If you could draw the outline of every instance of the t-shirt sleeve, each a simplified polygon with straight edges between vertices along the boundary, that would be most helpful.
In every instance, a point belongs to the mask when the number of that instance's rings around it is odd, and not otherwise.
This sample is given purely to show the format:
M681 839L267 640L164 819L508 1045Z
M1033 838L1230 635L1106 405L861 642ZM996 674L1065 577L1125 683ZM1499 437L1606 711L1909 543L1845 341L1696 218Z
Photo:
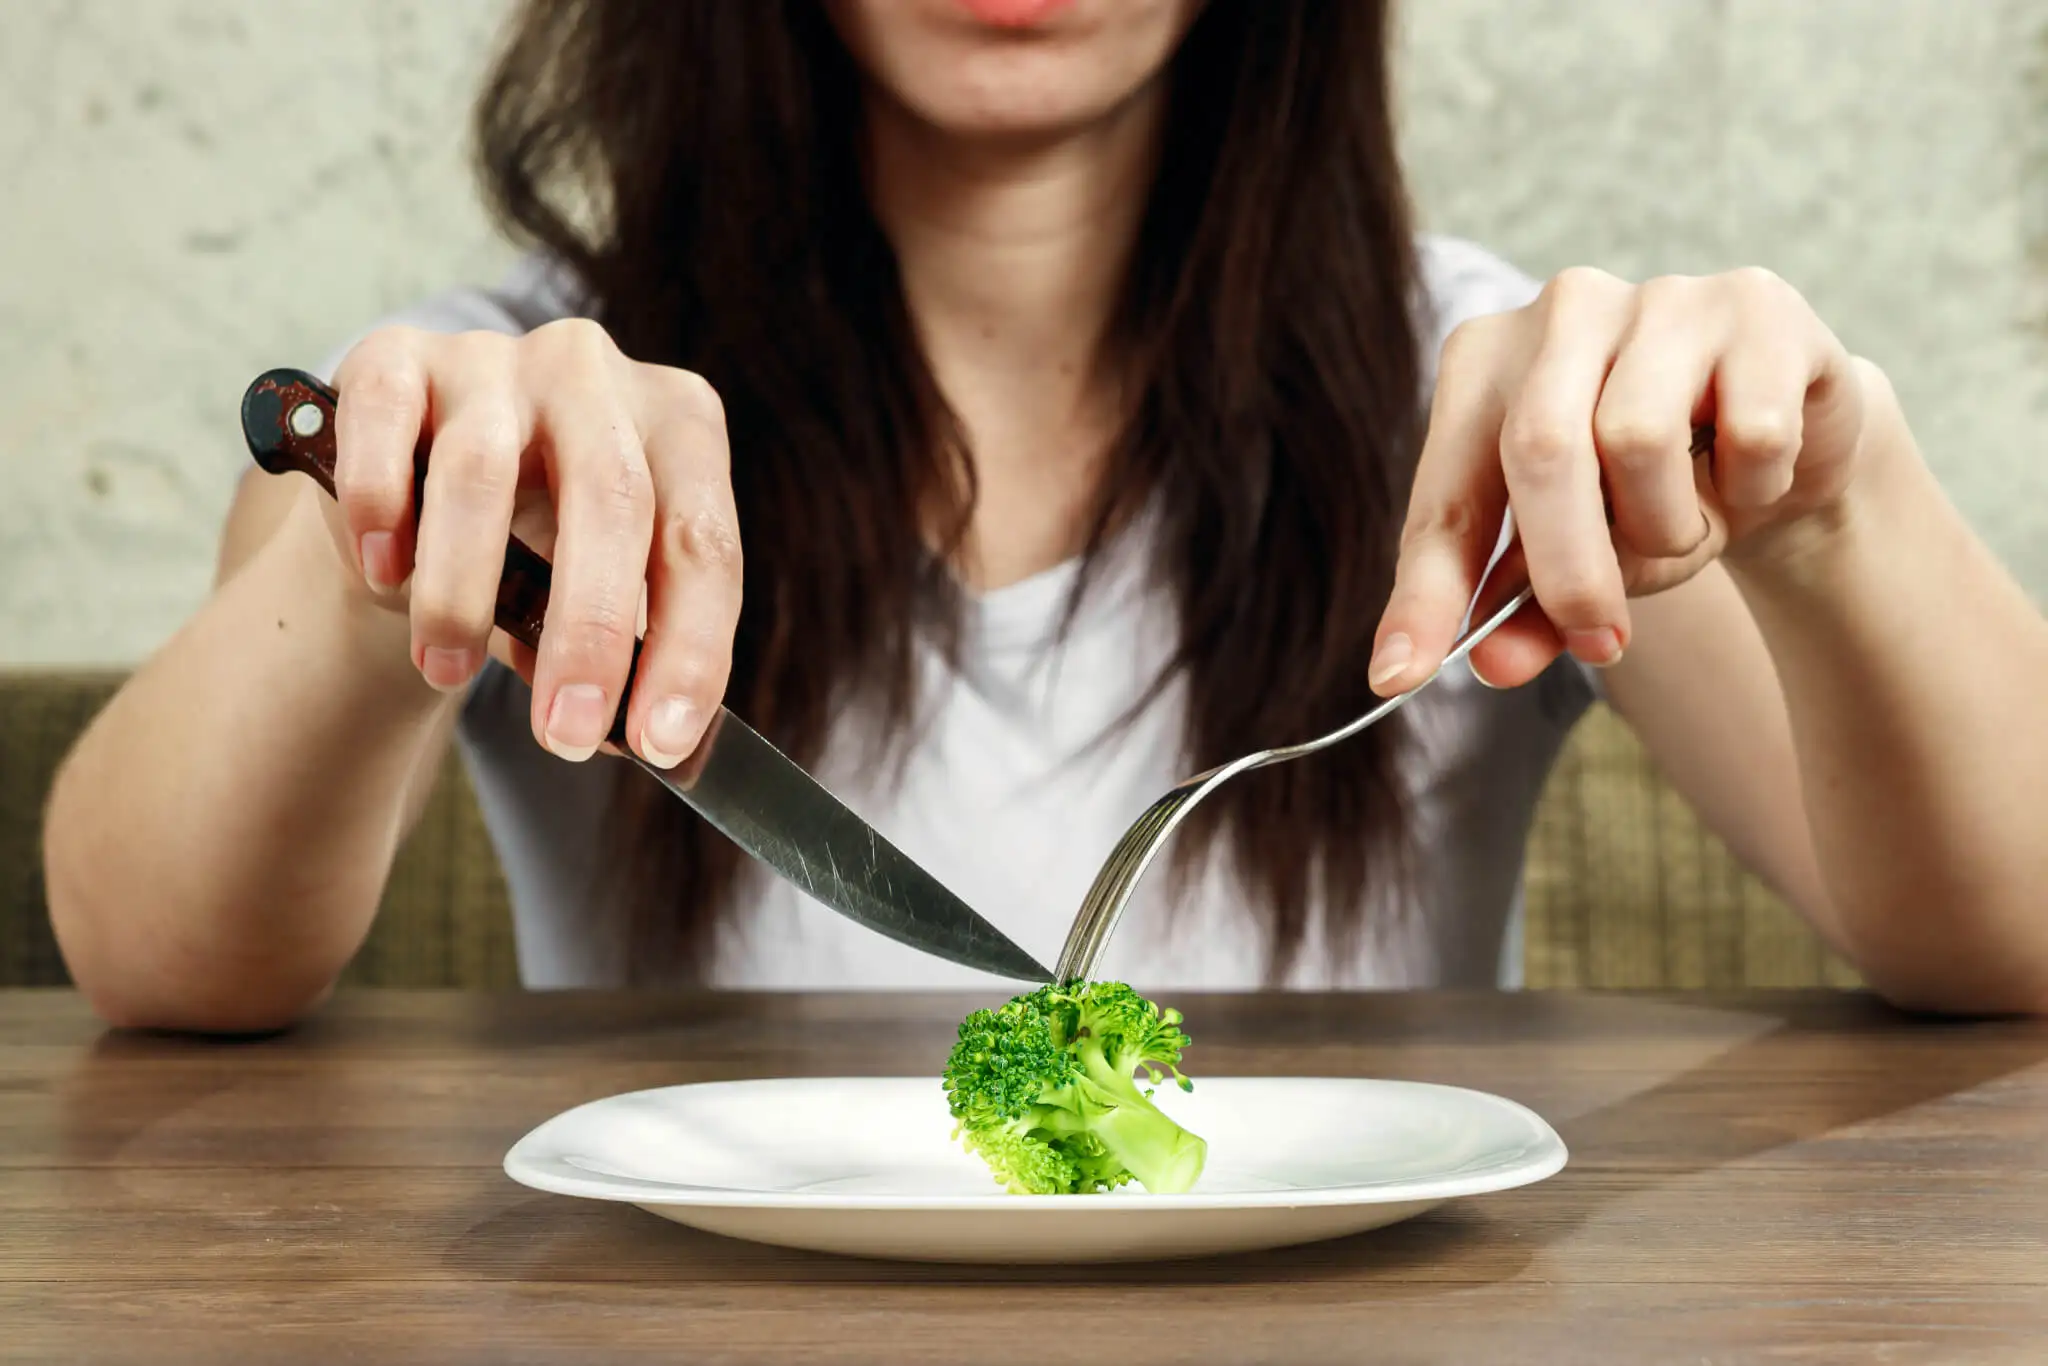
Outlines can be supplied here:
M521 257L494 286L448 289L361 325L314 364L305 367L308 372L329 383L347 354L365 337L382 327L400 325L443 334L485 330L518 337L556 319L587 315L586 297L577 287L569 271L537 253ZM246 459L230 465L236 483L255 474Z
M489 331L511 336L521 336L549 322L588 314L587 301L566 269L539 254L523 256L494 287L450 289L422 299L402 309L369 322L326 355L312 372L328 382L350 350L372 332L387 326L409 326L422 331L445 334L473 331Z
M1443 345L1451 332L1465 321L1525 307L1541 293L1541 283L1504 259L1470 241L1450 236L1424 235L1418 239L1418 263L1424 295L1418 332L1423 341L1426 385L1433 386ZM1601 672L1566 655L1541 680L1565 713L1575 715L1580 703L1606 699ZM1510 544L1513 518L1510 513L1490 560L1489 572Z
M1525 307L1541 293L1541 283L1503 258L1468 240L1449 236L1425 234L1418 237L1418 265L1422 294L1419 333L1422 339L1427 378L1432 384L1443 344L1455 327L1469 320Z

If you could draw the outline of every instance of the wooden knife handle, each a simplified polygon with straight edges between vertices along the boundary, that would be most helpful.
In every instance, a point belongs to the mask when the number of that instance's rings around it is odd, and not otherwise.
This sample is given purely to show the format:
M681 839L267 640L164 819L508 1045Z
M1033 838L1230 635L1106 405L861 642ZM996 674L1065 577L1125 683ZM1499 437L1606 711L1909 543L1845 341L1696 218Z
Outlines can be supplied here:
M296 471L308 475L332 498L335 494L337 392L305 371L281 367L263 373L247 387L242 406L242 430L255 463L267 472L280 475ZM509 537L494 612L495 625L528 648L538 650L547 610L551 578L550 563L516 536ZM637 676L643 642L636 639L625 692L618 703L608 739L624 748L625 720L632 682ZM415 455L414 517L421 506L427 462L424 447Z

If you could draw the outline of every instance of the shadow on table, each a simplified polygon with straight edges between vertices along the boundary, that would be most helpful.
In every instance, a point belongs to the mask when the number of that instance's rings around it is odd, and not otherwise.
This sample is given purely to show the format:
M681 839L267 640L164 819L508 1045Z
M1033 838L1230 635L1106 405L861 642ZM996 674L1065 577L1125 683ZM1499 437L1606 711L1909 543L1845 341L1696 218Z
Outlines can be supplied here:
M444 1256L449 1269L486 1279L813 1282L1219 1285L1337 1281L1371 1282L1377 1295L1425 1297L1518 1278L1546 1250L1566 1240L1617 1202L1794 1144L1841 1144L1844 1158L1869 1159L1892 1140L1857 1137L1851 1130L1979 1088L2048 1059L2048 1033L2025 1023L1909 1019L1869 997L1854 1007L1794 1000L1782 1011L1740 1011L1682 1004L1628 1003L1634 1010L1718 1018L1717 1052L1660 1080L1573 1114L1570 1104L1542 1105L1573 1153L1566 1170L1539 1186L1444 1206L1408 1222L1341 1239L1259 1253L1173 1262L1004 1268L867 1261L764 1247L689 1230L627 1206L528 1198L481 1221ZM1800 1160L1824 1165L1832 1153L1808 1153Z
M1581 1067L1546 1067L1540 1036L1493 1054L1455 1080L1505 1092L1550 1116L1572 1150L1572 1164L1540 1186L1440 1208L1406 1223L1348 1238L1269 1252L1180 1262L1001 1268L872 1262L776 1249L701 1234L628 1207L506 1191L496 1173L479 1184L474 1216L439 1252L446 1271L470 1279L667 1284L724 1282L1207 1286L1333 1282L1372 1283L1376 1294L1423 1297L1520 1278L1539 1257L1622 1200L1781 1148L1824 1141L1830 1150L1801 1155L1810 1164L1851 1157L1909 1160L1858 1146L1889 1141L1850 1130L1972 1090L2048 1059L2048 1032L2027 1025L1905 1020L1873 1001L1855 1009L1804 1007L1795 1001L1780 1009L1744 1010L1647 1002L1616 1003L1623 1020L1703 1022L1687 1036L1700 1060L1658 1079L1644 1058L1670 1058L1669 1046L1618 1037L1579 1054ZM212 1121L148 1156L176 1164L207 1161L235 1122L237 1078L219 1066L181 1066L177 1055L237 1045L175 1045L109 1033L86 1051L58 1087L59 1140L70 1163L117 1166L161 1142L166 1120L204 1109ZM300 1074L294 1085L313 1122L283 1138L310 1162L321 1161L318 1116L358 1104L376 1087L377 1063L366 1057L356 1066ZM1397 1034L1372 1041L1371 1070L1401 1069L1410 1043ZM1414 1059L1413 1070L1439 1067L1444 1053ZM1969 1119L1958 1118L1955 1138L1970 1139ZM1611 1074L1629 1080L1604 1092Z
M662 1283L996 1283L1059 1285L1172 1284L1213 1286L1378 1279L1416 1296L1464 1288L1480 1277L1454 1270L1476 1257L1484 1259L1487 1280L1513 1278L1535 1249L1524 1246L1511 1222L1474 1204L1448 1206L1371 1233L1263 1252L1176 1261L999 1267L959 1264L883 1262L782 1249L731 1239L680 1226L628 1206L537 1197L523 1200L481 1221L444 1253L443 1264L458 1275L484 1280Z

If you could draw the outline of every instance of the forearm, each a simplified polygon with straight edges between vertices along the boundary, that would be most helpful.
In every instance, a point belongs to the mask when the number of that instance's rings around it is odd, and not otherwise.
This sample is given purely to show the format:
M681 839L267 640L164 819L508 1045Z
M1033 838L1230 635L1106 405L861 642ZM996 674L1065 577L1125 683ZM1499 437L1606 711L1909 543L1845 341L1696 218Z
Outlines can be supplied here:
M1728 564L1771 651L1789 710L1809 823L1827 895L1826 925L1874 986L1909 1006L1964 1011L2048 1008L2048 690L2048 623L1955 513L1899 422L1886 450L1874 450L1843 513L1824 528L1799 528L1771 544L1729 556Z
M46 826L45 859L53 925L74 978L107 1017L122 1024L205 1029L258 1029L290 1023L323 995L366 935L402 832L404 795L451 704L428 688L408 664L403 618L350 602L318 515L302 502L285 524L173 639L134 675L82 738L54 784Z

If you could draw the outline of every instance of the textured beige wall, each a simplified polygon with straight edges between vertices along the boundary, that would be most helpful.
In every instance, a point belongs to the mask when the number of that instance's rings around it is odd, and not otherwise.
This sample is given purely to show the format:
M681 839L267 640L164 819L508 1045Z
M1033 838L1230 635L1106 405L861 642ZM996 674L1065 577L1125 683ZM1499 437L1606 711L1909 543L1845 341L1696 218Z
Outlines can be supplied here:
M486 278L505 257L481 223L462 169L463 105L504 0L5 0L0 18L0 663L130 663L152 649L205 592L217 523L242 455L233 414L246 379L272 363L309 363L375 314L449 282ZM1848 341L1894 373L1947 486L2037 596L2048 597L2048 376L2040 340L2047 104L2035 86L2048 0L1408 0L1404 80L1412 171L1430 225L1481 239L1540 275L1582 261L1630 274L1766 263L1803 288Z
M220 518L246 456L235 414L243 386L272 364L311 364L374 315L450 282L490 276L503 256L480 221L463 167L463 108L502 5L496 0L7 0L0 4L0 550L0 663L131 663L155 647L206 592Z

